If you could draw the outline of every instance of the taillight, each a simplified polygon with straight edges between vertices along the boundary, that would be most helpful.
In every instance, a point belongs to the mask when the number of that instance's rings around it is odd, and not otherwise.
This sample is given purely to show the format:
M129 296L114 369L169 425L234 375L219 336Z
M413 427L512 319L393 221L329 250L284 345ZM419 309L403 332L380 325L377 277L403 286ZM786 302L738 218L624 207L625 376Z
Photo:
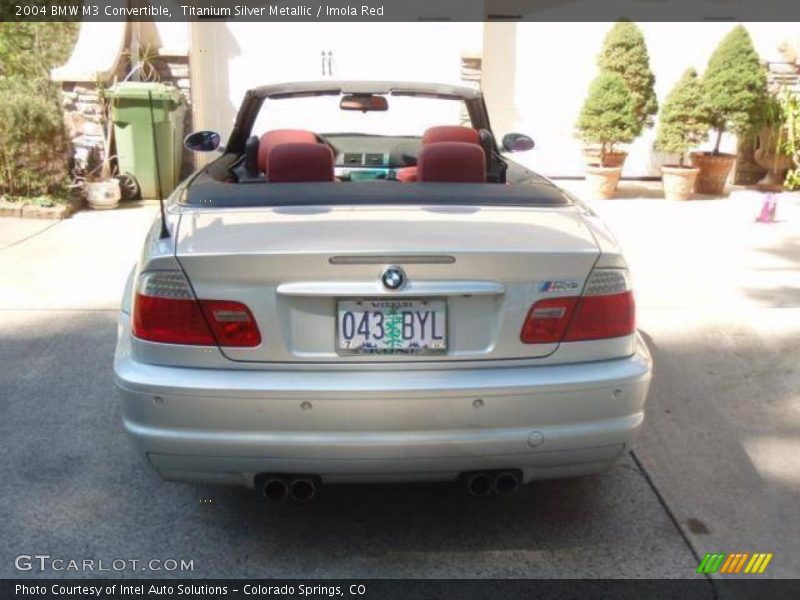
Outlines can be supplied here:
M187 345L217 345L229 347L253 347L261 344L261 336L253 315L243 303L224 300L196 300L187 279L179 272L156 271L142 274L138 282L134 303L132 332L135 337L154 342Z
M578 297L573 296L543 299L537 302L530 308L521 332L521 341L528 344L541 343L557 343L561 341L583 341L619 337L631 334L635 329L635 308L627 271L622 269L595 269L590 274L582 295Z

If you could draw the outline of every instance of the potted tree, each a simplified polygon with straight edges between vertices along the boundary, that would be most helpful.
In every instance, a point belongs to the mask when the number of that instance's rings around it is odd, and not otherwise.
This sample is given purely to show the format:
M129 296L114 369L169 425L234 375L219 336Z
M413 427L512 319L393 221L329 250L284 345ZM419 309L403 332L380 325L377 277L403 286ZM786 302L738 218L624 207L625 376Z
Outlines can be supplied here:
M708 127L710 111L704 100L703 90L695 69L687 69L668 95L662 109L656 139L654 145L657 150L678 155L678 165L668 164L661 167L663 187L666 198L672 200L687 200L693 191L699 169L685 164L685 156L687 151L708 139Z
M649 56L644 37L639 27L633 22L622 20L614 25L605 38L603 48L598 58L599 70L617 74L622 78L631 94L633 101L633 109L637 125L635 137L639 136L644 129L653 125L653 116L658 112L658 104L654 89L655 77L650 67ZM609 166L623 166L627 153L623 151L609 152L602 161L598 157L599 148L588 148L584 153L588 163L602 162Z
M723 133L729 131L741 136L752 130L759 106L766 92L766 73L753 46L749 33L739 24L724 38L712 55L702 80L706 101L711 111L710 126L716 133L715 147L712 152L696 152L691 154L692 165L700 169L695 190L702 193L718 195L722 193L735 160L737 156L720 152L720 145Z
M797 94L785 93L780 96L780 101L783 115L785 119L786 135L786 140L782 148L783 153L791 158L792 164L786 175L783 185L786 190L800 190L800 98Z
M755 137L754 144L754 159L758 165L766 170L765 176L756 184L757 188L768 191L779 191L783 189L783 185L787 170L793 165L792 158L784 149L789 138L789 133L787 123L787 115L784 110L785 103L784 98L792 94L789 90L785 89L778 94L768 94L764 100L758 125L758 132Z
M635 118L632 95L620 76L609 72L601 72L592 83L576 125L578 135L584 142L598 145L600 149L599 161L587 165L586 179L593 196L601 198L610 198L616 189L622 170L622 165L611 166L608 161L608 156L613 153L617 144L630 142L635 138L638 125Z

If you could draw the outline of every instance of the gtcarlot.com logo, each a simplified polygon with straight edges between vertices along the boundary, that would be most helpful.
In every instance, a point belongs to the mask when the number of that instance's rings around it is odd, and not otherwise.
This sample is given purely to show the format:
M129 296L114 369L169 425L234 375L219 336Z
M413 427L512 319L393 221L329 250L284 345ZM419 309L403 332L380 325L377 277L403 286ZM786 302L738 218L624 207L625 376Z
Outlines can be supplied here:
M84 558L80 559L53 557L47 554L41 554L31 555L24 554L16 556L14 564L17 571L92 572L152 571L157 572L190 571L194 570L193 560L167 558L163 559L150 559L146 560L121 558L105 559Z
M710 574L763 574L773 557L773 553L706 553L696 571L697 573Z

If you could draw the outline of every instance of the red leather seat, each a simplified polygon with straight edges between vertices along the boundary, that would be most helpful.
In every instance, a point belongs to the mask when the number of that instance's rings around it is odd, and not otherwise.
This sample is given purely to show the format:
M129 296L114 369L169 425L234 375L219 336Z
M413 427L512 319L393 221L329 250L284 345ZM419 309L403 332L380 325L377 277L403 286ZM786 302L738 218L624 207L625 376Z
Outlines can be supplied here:
M258 167L260 171L268 175L269 157L271 150L277 145L293 143L317 143L319 138L312 132L304 130L286 129L279 129L266 132L261 137L259 143L257 161Z
M419 182L479 183L484 183L486 178L485 154L481 146L466 142L437 142L423 147L419 154L417 167Z
M422 147L435 143L448 142L455 142L470 143L480 145L480 136L478 131L474 128L462 126L435 126L427 129L424 133L422 139ZM414 182L419 180L418 171L416 166L402 168L397 170L395 175L396 179L402 182Z
M334 154L326 144L315 143L288 143L275 146L271 149L268 157L269 171L268 182L273 183L312 182L334 182Z
M474 128L462 126L436 126L427 129L424 133L422 139L422 145L425 146L433 143L444 142L458 142L471 143L480 145L480 137L478 131Z

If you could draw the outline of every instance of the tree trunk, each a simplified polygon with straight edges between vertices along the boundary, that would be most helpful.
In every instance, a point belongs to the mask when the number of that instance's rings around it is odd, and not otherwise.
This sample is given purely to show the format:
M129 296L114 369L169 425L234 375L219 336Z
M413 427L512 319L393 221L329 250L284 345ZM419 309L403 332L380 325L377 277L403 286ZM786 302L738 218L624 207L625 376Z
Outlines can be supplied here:
M715 145L713 152L714 155L718 155L720 154L720 150L719 150L721 142L723 132L722 128L717 130L717 135Z

